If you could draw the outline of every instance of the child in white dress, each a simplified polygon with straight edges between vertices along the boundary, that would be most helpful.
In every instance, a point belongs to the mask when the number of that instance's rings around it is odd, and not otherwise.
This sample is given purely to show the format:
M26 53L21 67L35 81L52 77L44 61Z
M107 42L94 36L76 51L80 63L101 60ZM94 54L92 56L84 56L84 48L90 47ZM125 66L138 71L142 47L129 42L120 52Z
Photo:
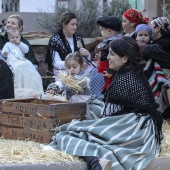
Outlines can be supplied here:
M20 33L18 29L10 29L8 32L8 37L10 42L7 42L4 46L1 53L9 64L13 67L14 73L14 84L15 94L15 98L26 97L36 97L44 95L42 80L40 75L33 65L29 60L25 58L25 54L28 53L29 49L28 45L24 44L26 43L21 42L21 37ZM22 92L22 97L21 95Z

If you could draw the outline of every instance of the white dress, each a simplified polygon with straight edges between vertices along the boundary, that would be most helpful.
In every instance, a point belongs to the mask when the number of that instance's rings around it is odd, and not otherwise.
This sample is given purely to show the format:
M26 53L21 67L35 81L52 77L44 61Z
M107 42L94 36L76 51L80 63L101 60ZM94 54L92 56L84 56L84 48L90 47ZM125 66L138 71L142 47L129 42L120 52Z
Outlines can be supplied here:
M41 77L37 70L36 70L34 66L29 60L25 58L25 54L28 52L29 48L27 45L21 42L19 46L14 44L10 42L7 42L4 46L2 50L2 54L6 51L8 52L7 61L13 68L14 74L14 82L15 98L28 97L34 97L43 96L44 94L43 85Z

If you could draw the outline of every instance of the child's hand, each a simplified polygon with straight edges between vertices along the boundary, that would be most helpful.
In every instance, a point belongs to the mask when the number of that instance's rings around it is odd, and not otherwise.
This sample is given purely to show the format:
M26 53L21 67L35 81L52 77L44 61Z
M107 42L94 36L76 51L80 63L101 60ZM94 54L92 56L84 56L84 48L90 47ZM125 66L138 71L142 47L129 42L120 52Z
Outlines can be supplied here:
M8 52L6 50L3 54L4 57L7 57L8 56Z
M111 78L112 76L112 74L110 74L106 71L103 71L103 76L106 77Z
M55 90L51 89L49 90L47 90L46 93L49 93L53 95L58 95Z
M16 40L15 45L20 45L21 41L20 40Z

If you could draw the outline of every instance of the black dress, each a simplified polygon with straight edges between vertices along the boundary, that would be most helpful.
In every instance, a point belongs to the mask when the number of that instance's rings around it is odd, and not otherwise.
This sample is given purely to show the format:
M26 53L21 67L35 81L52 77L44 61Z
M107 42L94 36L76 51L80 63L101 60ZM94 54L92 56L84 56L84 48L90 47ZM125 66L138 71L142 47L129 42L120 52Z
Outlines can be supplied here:
M0 99L5 99L14 98L14 89L13 74L11 70L7 64L4 60L0 59Z

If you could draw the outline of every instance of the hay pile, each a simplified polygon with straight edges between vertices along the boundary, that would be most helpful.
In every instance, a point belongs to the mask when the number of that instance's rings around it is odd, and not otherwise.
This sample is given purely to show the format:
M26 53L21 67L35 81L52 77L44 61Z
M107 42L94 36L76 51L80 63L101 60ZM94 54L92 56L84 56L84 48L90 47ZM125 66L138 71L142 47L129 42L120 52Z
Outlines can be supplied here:
M162 131L163 131L163 135L162 148L161 152L159 156L159 157L163 157L168 156L170 157L170 120L168 121L166 121L164 120Z
M0 160L1 164L13 164L11 163L19 164L23 163L36 164L44 164L44 163L48 165L48 164L56 162L61 162L68 163L68 164L72 162L83 162L77 157L72 156L60 151L54 151L48 152L41 149L40 150L39 143L38 143L30 141L14 140L12 140L0 139Z

